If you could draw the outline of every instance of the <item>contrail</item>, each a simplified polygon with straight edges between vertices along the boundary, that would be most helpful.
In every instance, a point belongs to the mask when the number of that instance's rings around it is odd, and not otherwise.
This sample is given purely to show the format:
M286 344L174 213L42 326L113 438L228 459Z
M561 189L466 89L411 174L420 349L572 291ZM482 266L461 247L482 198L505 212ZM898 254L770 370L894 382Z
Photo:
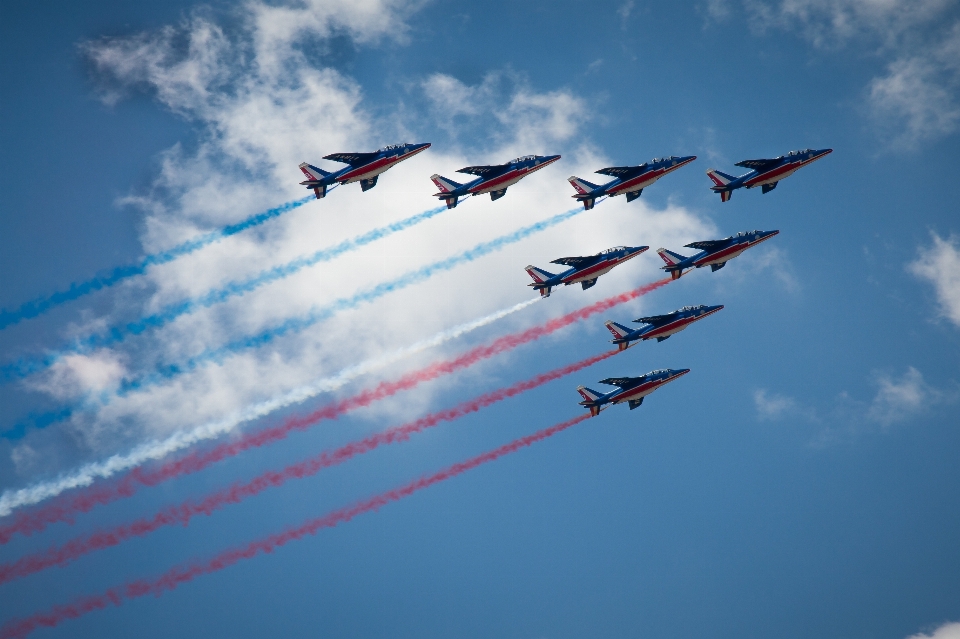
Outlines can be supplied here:
M0 516L7 516L16 508L37 503L70 489L88 486L96 479L107 478L150 461L157 460L202 441L214 438L231 431L241 424L264 416L278 409L298 403L322 393L336 390L357 378L409 356L447 342L525 308L542 299L537 297L441 332L408 346L344 369L332 376L323 378L277 397L253 404L222 419L199 426L189 431L179 432L163 440L148 442L123 455L115 455L102 462L85 465L72 475L16 491L5 491L0 498ZM0 527L0 544L7 543L13 533L28 534L42 530L49 523L71 520L74 513L84 512L93 506L80 507L72 499L69 505L57 504L33 513L20 514L12 525Z
M312 200L313 195L299 200L295 200L250 217L245 220L199 236L167 250L144 257L139 263L115 268L107 274L71 284L69 289L33 299L10 311L0 311L0 330L24 320L38 316L50 309L88 294L111 286L125 279L143 274L149 267L169 262L177 258L195 251L216 241L244 231L297 208Z
M477 259L557 225L583 212L583 207L564 212L489 241L480 243L467 250L408 272L394 279L335 301L328 306L317 308L302 316L291 318L256 335L240 338L220 347L209 349L189 359L182 364L159 365L156 373L133 380L125 381L118 392L121 394L163 381L192 370L209 361L222 361L226 356L249 349L262 347L287 334L299 332L333 316L342 311L353 309L391 293L426 280L437 274Z
M670 283L670 279L666 278L605 299L521 332L501 337L488 345L477 347L454 359L437 362L417 371L411 372L394 381L386 381L357 395L323 407L305 416L288 419L278 426L247 434L232 442L222 444L202 453L195 453L149 472L136 468L119 482L87 490L68 499L61 500L37 511L20 514L12 524L0 529L0 543L5 543L15 533L27 534L41 530L49 523L69 521L77 514L127 496L143 485L153 485L188 470L192 472L249 448L285 438L291 431L304 429L323 419L330 419L440 376L464 369L478 362L550 334L575 322L627 302ZM105 464L91 465L83 468L100 470L100 475L89 472L4 493L0 498L0 515L12 512L15 508L36 503L72 488L89 485L98 477L109 476L122 469L103 471Z
M274 551L291 542L349 521L358 516L378 509L424 489L555 435L588 419L590 414L584 414L539 431L467 460L450 466L432 475L424 476L405 485L307 521L300 525L249 543L244 546L227 550L209 559L174 567L156 578L133 581L100 594L81 598L69 604L56 606L25 618L12 620L0 629L0 639L19 639L42 627L54 627L69 619L77 618L112 605L118 606L128 600L150 595L159 596L201 576L217 572L246 559Z
M231 282L200 297L185 300L167 307L156 313L108 330L104 333L83 338L72 348L49 354L41 359L22 359L0 367L0 379L28 376L51 366L66 354L87 352L92 349L105 347L121 342L131 335L138 335L148 330L159 328L182 316L226 301L233 297L240 296L268 284L290 276L305 268L327 261L414 226L447 210L446 205L429 210L372 230L334 245L267 270L245 280ZM35 421L51 423L43 415ZM11 433L24 430L16 427ZM62 409L55 414L65 413ZM5 432L4 437L10 438Z
M33 574L50 567L66 565L89 553L115 546L131 538L145 536L162 527L173 525L187 525L194 516L209 515L227 505L238 503L271 487L280 487L289 480L312 476L322 469L345 462L353 457L373 450L381 445L405 441L412 435L445 422L449 422L573 373L616 355L619 351L613 350L570 364L464 402L452 408L430 414L407 424L391 428L289 466L280 471L267 471L245 483L238 483L208 495L200 500L190 500L179 505L167 507L149 518L144 518L81 538L76 538L59 547L24 557L6 564L0 564L0 585Z

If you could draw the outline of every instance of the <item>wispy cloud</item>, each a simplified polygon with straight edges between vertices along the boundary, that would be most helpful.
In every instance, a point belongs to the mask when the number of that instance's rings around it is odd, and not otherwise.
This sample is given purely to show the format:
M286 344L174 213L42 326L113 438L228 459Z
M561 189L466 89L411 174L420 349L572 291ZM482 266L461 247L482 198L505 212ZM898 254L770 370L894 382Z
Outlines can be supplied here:
M929 247L920 247L918 259L908 264L907 269L916 276L933 284L942 315L960 328L960 239L952 235L945 239L932 232L933 245Z
M908 639L960 639L960 622L948 622L941 625L928 634L923 632L917 633L906 638Z

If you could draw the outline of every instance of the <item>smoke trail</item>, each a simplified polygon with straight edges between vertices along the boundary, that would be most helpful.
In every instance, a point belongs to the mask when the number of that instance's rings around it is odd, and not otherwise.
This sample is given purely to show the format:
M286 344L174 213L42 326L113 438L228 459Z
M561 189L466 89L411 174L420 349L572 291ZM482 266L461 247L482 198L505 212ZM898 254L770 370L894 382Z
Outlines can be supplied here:
M195 515L209 515L227 505L237 503L270 487L278 487L291 479L299 479L313 475L325 468L344 462L357 455L368 452L382 445L405 441L412 435L443 422L451 421L583 369L617 354L620 351L610 351L554 370L462 403L454 407L428 415L405 425L395 427L287 467L280 471L269 471L244 484L237 484L216 492L199 501L189 501L177 506L167 508L152 517L97 533L84 539L75 539L60 547L22 558L13 563L0 565L0 584L30 575L52 566L67 564L90 552L111 547L135 536L144 536L162 527L172 525L186 525Z
M244 337L217 348L209 349L189 359L182 364L161 365L155 374L124 382L118 392L121 394L163 381L192 370L209 361L221 361L228 355L249 349L258 348L290 333L298 332L329 318L342 311L353 309L364 303L371 302L388 294L426 280L439 273L450 270L459 265L470 262L552 227L583 212L583 207L564 212L513 232L479 244L470 249L406 273L393 280L382 283L348 297L338 299L328 306L315 309L303 316L289 319L256 335Z
M169 306L156 313L118 327L113 327L105 333L84 338L73 348L48 355L42 359L23 359L0 367L0 380L29 376L52 365L68 353L85 352L95 348L100 348L121 342L131 335L138 335L148 330L161 327L183 315L224 302L233 297L243 295L259 287L290 276L305 268L325 262L423 222L447 210L445 205L412 216L320 250L314 253L264 271L246 280L231 282L200 297L186 300ZM42 423L52 423L45 414L35 421ZM23 432L23 428L15 427L12 432ZM56 411L61 414L67 409Z
M292 479L300 479L311 476L325 468L345 462L353 457L373 450L381 445L405 441L412 435L445 422L449 422L573 373L616 355L620 351L614 350L570 364L464 402L452 408L430 414L407 424L389 429L289 466L280 471L268 471L245 483L238 483L209 495L199 501L191 500L179 505L166 508L149 518L145 518L82 538L73 539L60 547L23 557L14 562L0 565L0 585L35 573L50 567L65 565L89 553L115 546L131 538L145 536L162 527L173 525L187 525L192 518L198 515L209 515L227 505L238 503L271 487L278 487Z
M14 492L6 491L0 498L0 516L8 515L15 508L40 502L70 489L89 485L96 479L109 477L152 460L157 460L202 441L214 438L232 430L242 423L260 418L274 411L303 401L324 392L336 390L361 376L414 354L442 344L525 308L541 299L536 297L470 322L452 328L408 346L344 369L334 375L293 390L283 395L251 405L220 420L202 425L189 431L176 433L164 440L148 442L123 455L115 455L105 461L84 466L72 475ZM5 544L16 531L25 534L41 531L48 523L69 520L78 509L71 505L64 509L56 504L37 513L20 514L14 524L0 528L0 544Z
M251 448L281 440L293 431L306 429L321 420L334 418L351 410L367 406L378 400L415 387L419 384L468 367L476 363L548 335L575 322L629 301L670 283L670 279L666 278L605 299L521 332L498 338L488 345L477 347L453 359L438 362L417 371L411 372L394 381L386 381L359 394L322 407L305 416L289 418L279 425L244 435L232 442L224 443L209 450L192 454L151 471L135 468L121 481L94 488L31 513L20 514L12 524L0 529L0 543L6 543L14 533L27 534L41 530L49 523L69 521L77 514L133 494L139 486L152 486L177 476L198 471L211 464ZM39 502L79 483L63 486L64 480L55 480L5 494L0 497L0 514L7 514L17 507ZM81 480L88 486L95 477L73 475L74 481Z
M588 419L589 413L574 418L513 441L500 447L446 468L432 475L422 477L405 485L305 522L301 525L250 543L242 547L227 550L207 560L175 567L158 577L150 580L138 580L109 590L102 594L81 598L70 604L58 606L22 619L10 621L0 629L0 639L19 639L42 627L54 627L69 619L77 618L110 605L120 606L124 601L150 595L159 596L201 576L220 571L239 562L280 548L291 542L349 521L360 515L373 511L424 489L555 435Z
M414 387L422 382L466 368L480 361L552 333L577 321L634 299L669 283L671 279L667 278L606 299L524 331L499 338L489 345L477 347L454 359L440 362L407 374L395 381L382 383L357 395L323 407L303 417L289 419L277 426L246 434L233 442L222 444L202 453L195 453L149 472L136 468L121 481L86 490L67 499L63 499L37 511L19 514L13 523L0 529L0 543L6 543L15 533L28 534L42 530L50 523L71 522L76 514L88 511L97 506L130 496L141 486L151 486L182 474L196 472L209 465L250 448L283 439L292 431L304 429L323 419L332 419L350 410L366 406L378 400ZM14 508L36 503L71 488L90 485L98 475L88 472L3 494L0 498L0 513L8 515Z
M0 311L0 330L24 320L38 316L50 309L88 294L114 285L121 281L144 273L148 267L166 263L197 250L216 241L244 231L297 208L312 200L313 195L299 200L295 200L250 217L242 221L202 235L165 251L144 257L139 263L115 268L107 274L95 277L85 281L72 283L67 290L36 298L23 304L19 308L9 311Z

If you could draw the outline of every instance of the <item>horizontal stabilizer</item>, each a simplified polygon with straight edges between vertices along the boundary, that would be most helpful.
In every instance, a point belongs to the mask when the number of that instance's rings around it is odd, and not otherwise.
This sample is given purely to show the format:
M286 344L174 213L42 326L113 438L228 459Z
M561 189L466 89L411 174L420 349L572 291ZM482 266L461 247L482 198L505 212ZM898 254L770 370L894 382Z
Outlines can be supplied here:
M626 193L626 201L631 202L639 198L642 193L642 189L631 192Z

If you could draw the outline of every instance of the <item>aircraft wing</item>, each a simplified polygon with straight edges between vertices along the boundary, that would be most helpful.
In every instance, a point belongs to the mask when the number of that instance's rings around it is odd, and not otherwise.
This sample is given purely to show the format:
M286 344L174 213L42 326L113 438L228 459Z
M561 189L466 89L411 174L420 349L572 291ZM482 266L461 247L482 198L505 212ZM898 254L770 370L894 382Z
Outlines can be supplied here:
M718 240L712 240L693 242L689 244L685 245L685 247L697 249L706 251L710 251L724 246L729 243L729 237L728 239Z
M551 263L556 264L560 264L570 266L576 268L580 268L588 266L594 263L600 258L597 254L593 256L587 256L565 257L552 260Z
M641 170L646 167L646 163L638 166L608 167L595 171L595 173L621 178L627 175L638 173Z
M617 386L622 388L625 387L630 386L643 380L643 377L620 377L618 378L608 378L600 381L599 383L609 385Z
M336 153L328 155L323 158L329 160L348 164L354 167L362 166L371 162L378 156L378 153L372 152L370 153Z
M486 177L497 173L503 170L506 165L490 165L486 166L473 166L467 167L457 170L458 173L463 173L476 175L480 177Z
M758 172L762 172L770 168L772 168L780 164L783 161L779 159L756 159L752 160L745 160L737 163L734 165L757 170Z
M670 314L668 315L662 315L642 317L632 321L635 323L644 323L654 325L664 323L676 319L677 315L675 314Z

